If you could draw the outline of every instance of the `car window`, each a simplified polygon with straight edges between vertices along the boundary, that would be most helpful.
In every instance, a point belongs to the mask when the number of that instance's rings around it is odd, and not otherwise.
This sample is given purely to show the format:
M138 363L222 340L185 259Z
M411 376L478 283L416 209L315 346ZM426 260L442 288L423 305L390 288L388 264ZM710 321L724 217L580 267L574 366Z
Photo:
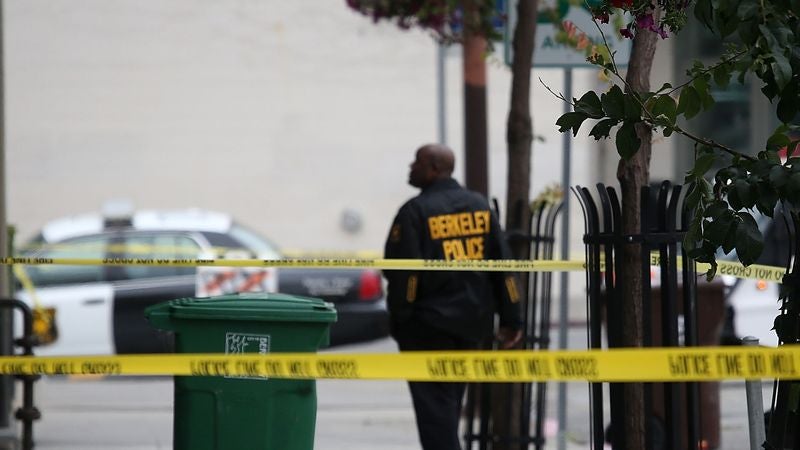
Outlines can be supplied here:
M26 267L26 272L35 286L49 286L53 285L85 283L103 281L103 266L89 265L38 265ZM111 235L98 235L71 239L48 245L42 249L34 252L35 257L52 258L76 258L99 259L104 258L106 249L111 239Z
M184 234L176 233L151 233L129 232L117 236L113 245L109 247L109 258L158 259L179 259L196 258L202 249L194 239ZM163 277L194 274L195 267L133 265L112 267L109 271L109 280L113 281L146 278Z
M202 233L213 247L218 250L218 256L222 256L226 249L246 249L253 253L253 257L276 259L281 256L276 246L264 238L248 229L239 225L234 224L231 228L228 234L209 232Z
M268 240L247 228L237 224L234 224L231 228L230 233L233 237L242 242L244 245L255 253L258 258L271 258L276 259L280 257L280 252L274 244Z

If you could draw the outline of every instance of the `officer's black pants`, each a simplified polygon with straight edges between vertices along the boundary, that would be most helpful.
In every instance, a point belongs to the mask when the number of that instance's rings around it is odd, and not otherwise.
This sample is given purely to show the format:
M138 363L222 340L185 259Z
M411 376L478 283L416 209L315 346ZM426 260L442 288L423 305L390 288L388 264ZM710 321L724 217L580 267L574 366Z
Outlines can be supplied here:
M422 382L408 382L415 411L418 431L423 450L461 450L458 432L462 403L466 385L462 383ZM475 343L453 336L420 323L416 322L395 330L395 338L401 351L442 350L470 350L478 347Z

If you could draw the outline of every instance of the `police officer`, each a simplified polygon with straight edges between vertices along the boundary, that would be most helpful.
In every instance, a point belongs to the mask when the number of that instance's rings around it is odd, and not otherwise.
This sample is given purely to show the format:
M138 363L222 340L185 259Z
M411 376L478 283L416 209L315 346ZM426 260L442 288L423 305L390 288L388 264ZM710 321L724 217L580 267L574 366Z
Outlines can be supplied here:
M401 351L436 350L472 350L493 332L494 314L499 313L500 323L498 337L504 348L511 348L522 338L518 283L513 275L498 272L464 271L391 271L383 272L388 282L388 301L392 333ZM420 194L405 203L395 217L385 247L385 258L456 260L505 259L510 255L497 219L483 195L465 189L452 177L454 158L452 150L441 144L427 144L418 149L409 173L408 184L421 189ZM458 429L465 384L450 382L409 382L420 440L424 450L460 450Z

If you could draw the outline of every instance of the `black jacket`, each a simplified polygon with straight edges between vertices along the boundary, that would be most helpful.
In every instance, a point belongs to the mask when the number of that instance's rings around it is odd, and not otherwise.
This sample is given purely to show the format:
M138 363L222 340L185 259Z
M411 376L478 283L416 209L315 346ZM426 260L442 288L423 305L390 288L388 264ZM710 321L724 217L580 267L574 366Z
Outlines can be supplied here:
M406 271L386 270L384 276L388 282L388 303L394 334L401 327L413 327L415 321L421 321L428 325L465 339L478 341L492 334L494 313L499 313L501 326L516 328L521 327L520 294L514 275L497 272L475 271ZM510 254L497 218L482 195L465 189L451 178L433 183L401 207L393 223L385 248L385 258L450 260L467 259L508 259Z

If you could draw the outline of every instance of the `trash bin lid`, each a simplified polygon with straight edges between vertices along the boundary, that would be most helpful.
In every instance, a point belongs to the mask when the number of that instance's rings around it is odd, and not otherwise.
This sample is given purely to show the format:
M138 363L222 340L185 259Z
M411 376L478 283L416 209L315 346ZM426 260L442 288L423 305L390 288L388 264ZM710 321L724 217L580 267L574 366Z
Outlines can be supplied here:
M334 322L336 318L336 312L332 304L321 299L273 293L242 293L204 298L183 298L164 303L148 308L147 316L164 314L174 319L234 320L251 321L281 321L304 322Z

